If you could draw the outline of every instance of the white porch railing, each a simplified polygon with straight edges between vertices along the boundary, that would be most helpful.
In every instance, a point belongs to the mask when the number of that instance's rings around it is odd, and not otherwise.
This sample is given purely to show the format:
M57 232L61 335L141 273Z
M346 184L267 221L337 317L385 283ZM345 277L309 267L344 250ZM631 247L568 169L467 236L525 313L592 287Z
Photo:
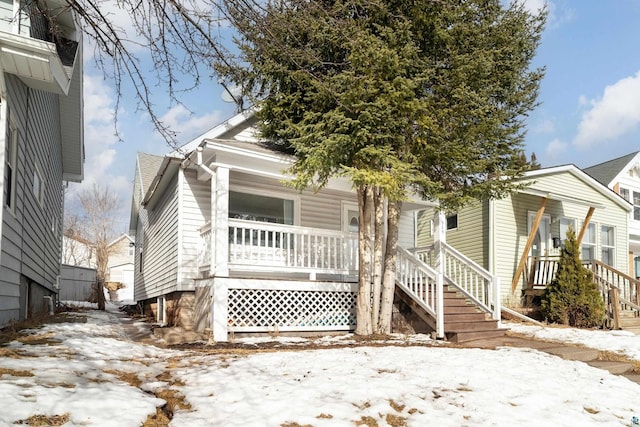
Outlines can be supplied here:
M228 268L252 271L283 271L308 273L313 277L316 273L337 274L356 274L358 265L358 245L357 234L321 229L234 219L229 219L229 245ZM212 241L211 228L206 226L201 229L202 246L198 258L200 270L210 269Z
M437 264L441 261L441 266L444 277L446 283L455 287L473 301L483 310L491 314L494 320L500 320L501 313L500 302L500 284L498 278L445 242L438 242L442 250L441 255L435 251L436 244L413 250L417 258L438 270Z

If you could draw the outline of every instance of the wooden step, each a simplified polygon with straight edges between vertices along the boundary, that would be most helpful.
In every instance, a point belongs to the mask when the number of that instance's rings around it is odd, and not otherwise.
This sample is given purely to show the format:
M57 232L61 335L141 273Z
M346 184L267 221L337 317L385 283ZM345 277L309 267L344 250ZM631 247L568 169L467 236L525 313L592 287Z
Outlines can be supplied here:
M478 313L482 314L482 312L476 307L470 304L464 304L466 305L446 306L444 307L444 311L445 315L448 314L461 314Z
M504 336L507 330L505 329L494 329L492 330L473 331L463 332L457 332L445 333L448 340L452 342L458 343L476 340L494 338Z
M452 313L452 314L445 312L444 314L445 330L447 322L454 322L473 321L480 322L486 320L485 314L480 312L468 313Z

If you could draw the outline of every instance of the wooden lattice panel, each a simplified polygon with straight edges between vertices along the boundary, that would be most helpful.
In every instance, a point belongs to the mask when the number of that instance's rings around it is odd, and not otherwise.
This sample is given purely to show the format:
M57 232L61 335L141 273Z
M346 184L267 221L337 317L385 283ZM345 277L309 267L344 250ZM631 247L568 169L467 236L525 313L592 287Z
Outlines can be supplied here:
M276 326L280 331L293 330L347 330L355 328L356 292L259 289L236 289L230 288L228 295L228 322L230 330L239 331L258 331L273 330Z

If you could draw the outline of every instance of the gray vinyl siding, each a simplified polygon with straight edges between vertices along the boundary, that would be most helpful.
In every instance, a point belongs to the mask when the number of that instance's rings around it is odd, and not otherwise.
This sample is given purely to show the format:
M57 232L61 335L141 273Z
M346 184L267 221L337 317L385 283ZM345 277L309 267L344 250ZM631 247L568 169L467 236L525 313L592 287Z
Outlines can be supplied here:
M172 180L159 201L152 210L141 209L141 217L146 213L147 218L143 218L138 222L143 224L142 236L137 236L137 242L142 241L143 264L141 281L136 280L135 297L138 301L167 294L176 290L177 283L178 261L178 179L176 175Z
M190 170L184 171L184 179L182 183L181 217L180 226L182 227L180 251L182 251L181 256L178 290L194 290L194 280L198 275L197 255L202 243L200 235L200 228L211 220L211 212L210 191L211 181L198 181L196 171Z
M357 203L356 194L324 189L316 193L309 191L300 192L294 189L286 187L278 180L272 179L231 171L230 178L230 190L241 188L243 192L248 189L256 190L262 193L287 196L299 199L300 205L300 226L333 230L341 230L342 201Z
M57 95L27 88L20 80L10 75L6 75L9 112L17 128L18 138L15 189L15 211L4 210L2 229L2 252L0 259L0 324L6 323L7 319L17 319L16 312L22 318L24 309L19 303L20 275L24 276L31 282L51 291L59 273L62 238L63 195L62 182L62 148L58 100ZM44 188L43 204L39 202L33 192L35 164L39 167Z

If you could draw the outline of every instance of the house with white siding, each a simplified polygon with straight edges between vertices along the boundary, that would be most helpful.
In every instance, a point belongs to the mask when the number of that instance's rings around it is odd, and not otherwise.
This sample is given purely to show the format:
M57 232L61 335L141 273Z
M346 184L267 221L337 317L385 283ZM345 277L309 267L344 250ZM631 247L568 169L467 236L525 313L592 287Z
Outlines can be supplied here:
M584 171L598 181L612 190L634 206L629 215L629 238L628 255L629 259L628 274L636 279L640 278L640 152L634 152L624 156L610 160L601 163L584 169Z
M47 311L57 292L56 285L60 271L63 227L64 182L80 182L83 178L84 147L83 143L82 56L82 32L77 23L73 12L66 3L56 0L48 1L46 10L39 10L41 3L18 0L0 0L0 152L3 170L0 179L3 205L0 214L0 326Z
M216 341L225 341L230 333L257 332L347 331L355 328L355 302L357 287L358 209L356 196L350 183L343 179L333 179L321 191L298 191L287 186L284 171L292 164L292 158L269 148L256 137L254 114L250 111L239 114L164 158L139 152L136 166L130 232L135 238L135 298L159 323L179 326L187 330L208 331ZM408 304L425 312L439 336L453 336L454 330L443 328L441 298L436 298L443 285L440 274L407 250L416 246L416 213L433 203L407 200L403 203L399 229L398 290L409 297ZM484 277L481 302L486 312L478 313L479 319L489 322L495 332L497 323L491 292L491 277Z
M582 260L590 264L596 273L612 274L612 270L624 275L628 268L627 250L629 213L632 208L629 203L593 178L573 165L565 165L526 172L520 182L527 185L505 198L474 203L446 216L446 242L501 279L501 302L506 306L517 307L538 297L553 277L568 227L572 226L580 243ZM418 246L428 245L433 241L432 222L433 213L427 210L418 215Z

